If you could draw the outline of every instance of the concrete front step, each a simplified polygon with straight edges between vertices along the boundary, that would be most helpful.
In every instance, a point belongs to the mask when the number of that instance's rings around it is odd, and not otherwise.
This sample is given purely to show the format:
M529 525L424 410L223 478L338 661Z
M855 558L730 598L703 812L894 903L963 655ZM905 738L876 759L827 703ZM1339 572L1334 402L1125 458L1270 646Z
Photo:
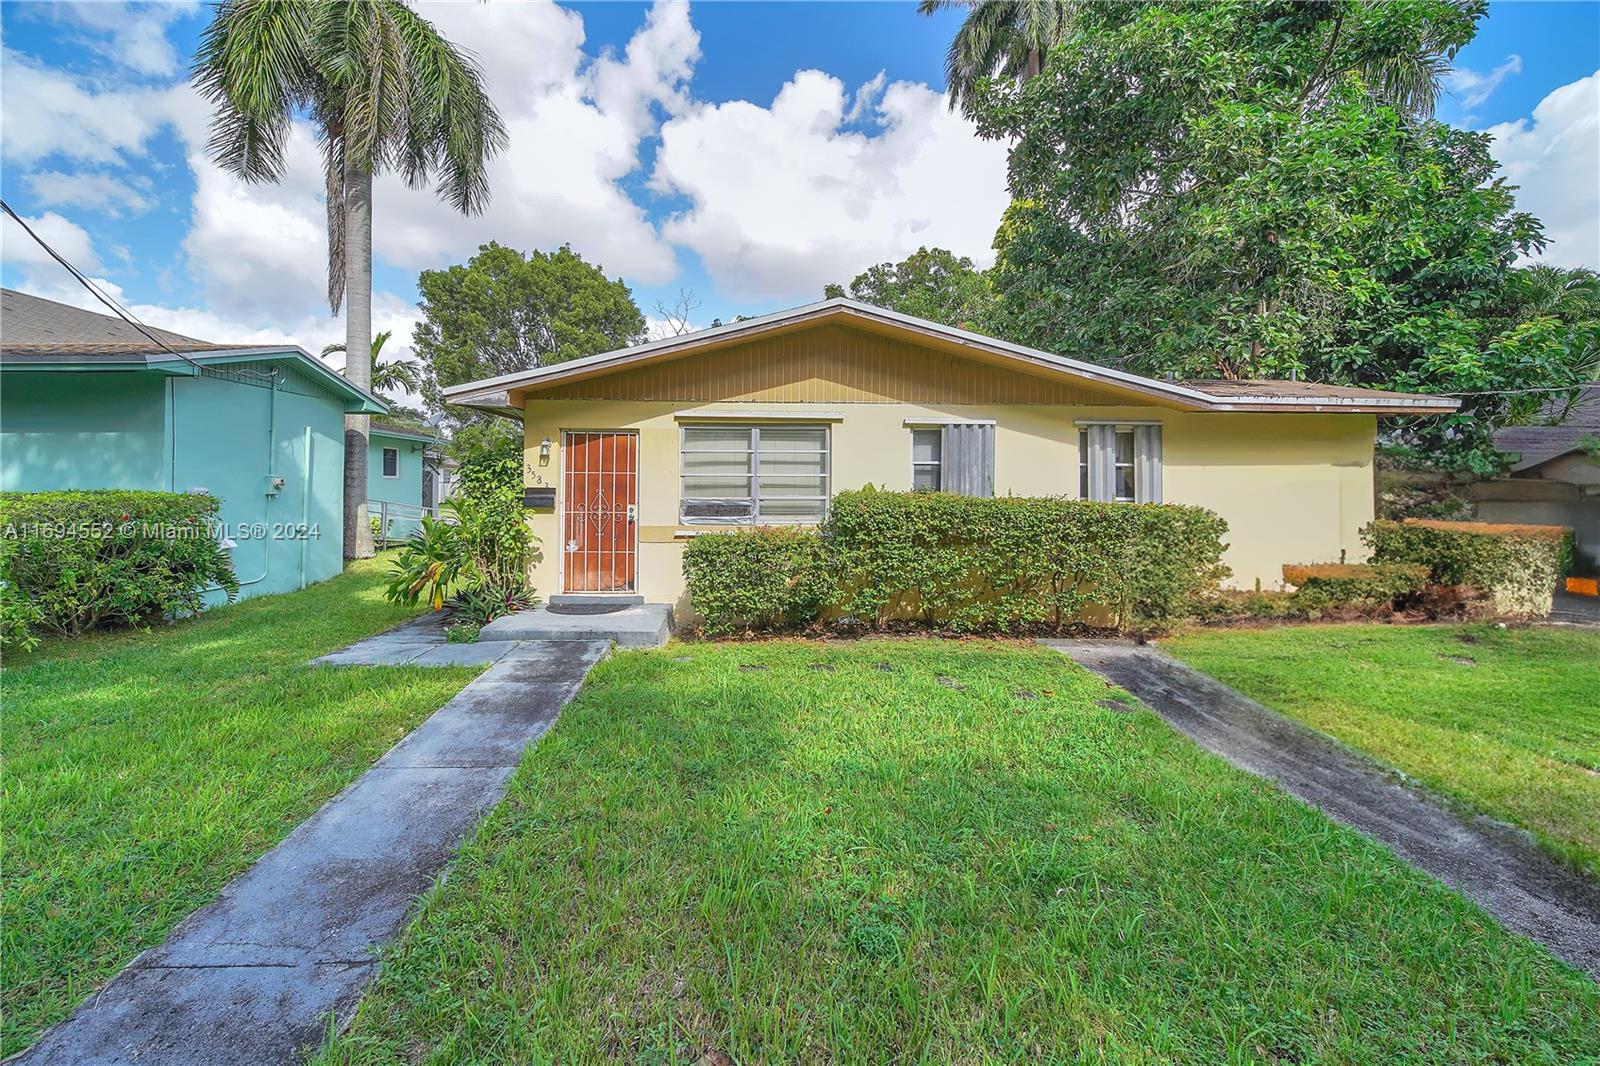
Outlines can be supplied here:
M672 607L668 604L648 603L628 606L604 613L561 613L561 605L554 611L544 605L529 611L518 612L495 620L480 630L479 641L614 641L621 647L659 647L667 642L673 627Z

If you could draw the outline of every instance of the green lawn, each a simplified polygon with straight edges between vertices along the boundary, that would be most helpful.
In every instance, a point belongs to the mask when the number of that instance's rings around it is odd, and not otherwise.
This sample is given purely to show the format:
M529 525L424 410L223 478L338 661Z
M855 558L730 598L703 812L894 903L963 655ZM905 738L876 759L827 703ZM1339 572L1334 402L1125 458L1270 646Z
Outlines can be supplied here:
M51 643L30 656L8 658L3 675L4 766L0 792L0 825L4 826L3 891L0 895L0 1055L19 1050L141 950L162 941L164 935L466 683L476 670L303 668L308 659L396 624L415 612L389 605L381 596L387 560L379 558L302 592L255 599L153 632L127 632Z
M1379 847L1203 752L1147 713L1113 703L1106 685L1046 649L979 642L779 643L681 646L609 659L519 769L510 791L402 939L348 1031L323 1052L326 1062L693 1062L713 1050L739 1061L1088 1061L1184 1063L1576 1062L1600 1049L1600 988Z
M1475 810L1531 830L1543 845L1600 878L1600 632L1554 628L1498 629L1489 625L1408 627L1357 625L1196 631L1164 643L1173 654L1286 715L1299 719L1406 773Z

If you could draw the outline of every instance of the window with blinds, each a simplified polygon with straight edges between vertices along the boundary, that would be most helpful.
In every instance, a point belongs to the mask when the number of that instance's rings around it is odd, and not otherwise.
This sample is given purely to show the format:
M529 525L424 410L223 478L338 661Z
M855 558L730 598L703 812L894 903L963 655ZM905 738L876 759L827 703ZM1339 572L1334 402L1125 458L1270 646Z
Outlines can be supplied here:
M825 516L830 492L828 427L820 425L773 425L751 426L708 425L683 427L681 442L680 522L692 525L746 525L815 524Z
M1161 427L1156 425L1123 426L1095 424L1080 428L1078 442L1078 496L1085 500L1148 503L1160 503L1162 498L1162 458Z

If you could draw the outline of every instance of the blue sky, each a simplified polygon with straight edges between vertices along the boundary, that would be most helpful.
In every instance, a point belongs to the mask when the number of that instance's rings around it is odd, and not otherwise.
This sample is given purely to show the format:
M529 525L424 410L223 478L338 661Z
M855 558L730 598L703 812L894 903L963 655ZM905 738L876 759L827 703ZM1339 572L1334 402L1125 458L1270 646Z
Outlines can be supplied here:
M980 140L942 104L942 53L960 15L919 18L911 3L583 3L564 6L492 0L489 4L418 5L454 39L478 53L512 134L512 149L494 165L494 202L482 218L464 219L390 178L377 189L375 312L379 326L397 330L395 354L402 354L415 316L416 272L461 261L490 238L524 249L565 243L629 282L647 315L692 289L696 323L804 303L874 262L903 257L922 243L943 245L984 262L1004 200L1004 148ZM343 332L321 298L325 270L318 167L308 128L296 130L289 172L279 186L245 186L219 171L204 155L206 111L182 78L209 11L198 4L6 4L0 5L5 53L0 143L4 196L66 254L154 324L228 342L292 339L314 350ZM1600 267L1600 76L1600 3L1496 3L1462 55L1441 118L1496 135L1496 152L1552 235L1551 261ZM0 258L4 284L80 303L84 298L7 223Z

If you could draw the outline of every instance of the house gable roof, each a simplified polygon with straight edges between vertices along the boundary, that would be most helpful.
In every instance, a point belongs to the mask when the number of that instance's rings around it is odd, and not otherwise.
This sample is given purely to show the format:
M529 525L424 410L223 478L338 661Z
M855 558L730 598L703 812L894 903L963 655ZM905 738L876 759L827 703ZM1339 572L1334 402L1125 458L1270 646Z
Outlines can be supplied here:
M1496 432L1493 438L1494 447L1500 452L1518 456L1517 460L1510 468L1513 473L1531 469L1560 456L1582 449L1582 442L1588 438L1600 438L1600 383L1582 389L1575 401L1566 409L1564 418L1557 424L1507 427ZM1554 402L1547 405L1540 415L1553 419L1563 413Z
M371 423L369 435L388 437L432 444L442 443L441 438L436 434L425 429L420 429L413 426L405 426L374 418Z
M166 330L146 326L159 344L124 320L12 290L0 288L0 369L56 372L145 371L178 376L196 376L202 367L265 361L288 361L342 398L349 413L384 413L389 407L379 396L356 387L321 360L294 345L246 346L208 342Z
M524 398L555 386L605 376L619 371L715 351L760 338L835 323L909 340L924 347L1022 371L1044 379L1069 380L1132 403L1148 403L1184 410L1378 413L1411 415L1453 412L1460 402L1446 397L1384 392L1300 382L1238 381L1162 381L1033 349L843 298L838 298L693 333L444 389L448 402L516 416Z

